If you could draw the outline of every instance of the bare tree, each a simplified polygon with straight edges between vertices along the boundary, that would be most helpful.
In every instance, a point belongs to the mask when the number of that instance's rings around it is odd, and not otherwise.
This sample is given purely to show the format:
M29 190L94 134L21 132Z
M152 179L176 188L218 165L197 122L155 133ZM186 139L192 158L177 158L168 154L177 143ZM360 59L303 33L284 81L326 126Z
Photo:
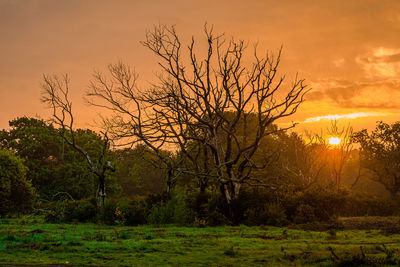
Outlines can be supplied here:
M142 44L153 52L158 58L162 72L158 76L158 83L153 84L146 91L136 86L137 74L121 62L108 67L110 77L96 72L87 95L90 103L113 111L113 116L105 120L112 136L133 145L139 142L145 144L163 159L174 177L180 173L188 173L197 177L200 187L205 187L210 179L219 185L220 190L228 203L238 198L241 186L245 184L255 184L259 182L252 177L252 170L259 168L253 158L261 142L265 137L283 129L269 128L276 120L294 114L303 100L307 89L303 79L297 79L283 91L284 77L277 78L277 73L281 55L281 50L275 55L268 53L263 57L259 57L255 47L251 64L244 63L247 59L245 41L226 40L223 35L214 35L212 28L205 27L205 43L207 47L203 57L196 49L194 36L188 46L184 47L174 27L168 27L161 25L148 32ZM171 163L162 154L162 149L178 151L178 162ZM254 122L251 128L242 127L248 122L250 117Z
M338 190L342 184L343 174L344 168L349 159L351 152L353 148L352 137L353 131L351 126L344 127L340 129L337 124L337 121L333 121L330 128L328 130L328 134L332 136L336 137L340 139L340 143L333 147L331 151L332 161L331 176Z
M337 121L333 120L330 125L325 134L322 133L315 135L317 143L321 145L325 146L326 154L326 165L328 169L330 179L334 186L339 190L342 184L344 168L346 165L351 155L353 148L353 128L349 125L340 129ZM334 138L337 144L333 144L329 143L330 138Z
M327 158L325 146L316 140L320 139L316 136L306 132L304 137L296 133L293 133L285 138L286 139L281 148L285 157L282 163L282 167L288 173L291 178L290 183L296 185L301 189L305 189L321 181L324 170L327 166L326 162Z
M48 104L53 113L51 121L60 127L60 135L65 141L67 143L77 151L84 156L92 173L98 177L98 186L97 195L98 205L103 208L106 196L105 189L105 182L106 172L109 170L114 170L110 162L105 160L105 156L109 146L109 139L106 133L102 132L104 140L100 156L95 163L87 151L77 144L76 139L76 135L74 129L74 117L72 111L72 103L69 98L69 79L67 75L60 77L55 75L53 76L44 75L43 78L42 89L43 89L41 102Z

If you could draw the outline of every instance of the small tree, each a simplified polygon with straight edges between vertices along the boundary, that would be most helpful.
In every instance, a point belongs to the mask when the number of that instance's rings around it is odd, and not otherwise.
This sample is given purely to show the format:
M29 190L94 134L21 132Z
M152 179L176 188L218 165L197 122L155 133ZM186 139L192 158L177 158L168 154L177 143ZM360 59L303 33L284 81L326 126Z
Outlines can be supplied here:
M50 125L41 120L27 117L20 117L9 122L9 129L0 131L0 148L14 151L16 156L24 160L24 165L28 166L27 177L35 188L41 199L50 199L54 193L53 189L54 181L58 181L58 168L61 162L61 158L62 146L56 129Z
M279 140L282 168L289 179L288 184L296 186L298 189L303 190L321 181L324 172L323 172L326 167L326 149L325 145L318 142L316 137L309 135L305 138L297 133L293 132L289 136L285 133L281 134Z
M56 196L68 195L74 199L78 199L92 197L97 189L94 188L95 180L85 161L82 159L82 155L72 147L69 146L59 135L61 129L55 129L51 124L47 123L43 120L25 117L20 117L9 122L9 129L0 131L0 148L14 151L16 156L24 160L24 164L28 169L26 176L32 184L41 200L55 200ZM90 155L98 157L101 153L103 142L102 138L95 132L88 130L78 130L74 132L76 143L89 153Z
M206 52L202 54L196 50L194 36L186 50L174 27L159 26L147 32L146 39L142 44L158 57L162 72L158 77L160 81L147 90L140 90L136 84L137 76L129 67L121 63L109 66L110 78L106 77L100 73L95 73L88 95L92 104L104 107L114 112L114 116L105 121L113 137L125 140L127 144L143 143L162 159L168 171L169 176L181 173L188 173L198 178L201 184L213 179L229 204L238 198L242 184L253 184L258 182L252 177L252 170L260 167L255 164L253 158L263 139L278 130L269 128L276 120L295 114L307 91L302 79L296 79L286 90L282 90L284 78L277 78L278 67L280 62L281 50L275 55L268 53L263 57L259 57L255 48L253 55L253 61L250 65L244 63L247 59L245 41L226 40L222 35L215 35L212 29L205 27ZM184 166L179 160L172 162L161 154L163 148L178 151L182 159L191 163ZM251 116L256 122L253 129L239 130ZM197 150L193 154L193 146ZM201 156L205 160L198 160Z
M24 165L21 159L16 156L10 151L4 150L0 150L0 216L3 216L7 214L18 212L26 212L32 209L35 196L35 192L30 183L26 178L26 173L27 169Z
M354 140L360 144L360 156L361 166L369 170L373 175L373 179L383 185L390 194L392 198L395 198L400 189L400 121L390 125L381 121L377 123L376 128L369 134L367 130L365 129L354 134Z
M329 129L328 130L328 135L332 138L336 138L339 144L326 144L331 147L328 151L328 163L330 167L329 169L331 178L338 191L342 183L344 168L350 157L353 146L352 138L353 130L351 126L340 128L338 126L337 121L332 121Z
M53 112L52 122L60 127L60 134L64 141L84 156L92 173L96 175L98 179L98 183L97 198L99 207L103 207L105 202L106 195L105 190L105 180L107 171L114 170L110 162L106 160L106 155L109 148L109 139L106 133L103 133L103 144L101 152L96 161L92 161L92 157L82 146L78 146L76 132L74 129L74 118L72 110L72 103L69 99L69 79L67 75L61 77L57 76L50 76L44 75L42 87L43 89L42 98L42 102L47 103Z
M312 165L311 165L313 169L318 169L318 176L325 176L327 177L326 181L332 186L339 190L342 185L345 167L349 160L353 147L352 135L353 131L351 126L340 128L338 125L337 121L333 120L325 132L322 129L320 134L307 133L307 137L309 141L308 147L314 149L313 156L316 159Z

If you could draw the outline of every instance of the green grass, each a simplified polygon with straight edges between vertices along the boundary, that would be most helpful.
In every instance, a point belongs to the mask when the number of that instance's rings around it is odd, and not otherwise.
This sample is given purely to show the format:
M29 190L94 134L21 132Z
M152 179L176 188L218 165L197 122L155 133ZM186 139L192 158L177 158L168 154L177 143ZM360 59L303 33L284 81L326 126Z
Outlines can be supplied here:
M162 265L175 266L251 266L274 265L278 266L293 265L306 265L331 266L347 260L354 261L359 259L364 252L366 258L381 261L390 257L395 259L399 256L400 240L400 234L388 235L383 235L377 230L349 230L333 232L316 232L273 227L245 227L247 226L201 228L168 226L164 227L150 226L129 227L123 226L109 226L90 224L44 224L37 220L25 221L21 224L16 220L1 220L0 225L0 265L11 264L39 265L60 264L83 265L117 265L158 266Z

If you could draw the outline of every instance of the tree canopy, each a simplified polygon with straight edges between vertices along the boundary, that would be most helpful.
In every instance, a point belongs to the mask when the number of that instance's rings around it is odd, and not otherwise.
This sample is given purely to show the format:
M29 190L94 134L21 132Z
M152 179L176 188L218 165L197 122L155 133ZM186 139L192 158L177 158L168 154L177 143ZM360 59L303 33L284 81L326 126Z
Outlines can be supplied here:
M35 196L35 192L29 180L26 179L26 175L27 169L22 160L16 156L10 151L0 149L0 216L13 213L30 211L33 206Z
M372 172L374 180L375 180L384 186L390 193L393 198L395 197L400 190L400 121L390 125L381 121L377 123L375 130L370 133L365 129L355 134L354 137L355 141L359 143L361 147L360 156L361 165Z

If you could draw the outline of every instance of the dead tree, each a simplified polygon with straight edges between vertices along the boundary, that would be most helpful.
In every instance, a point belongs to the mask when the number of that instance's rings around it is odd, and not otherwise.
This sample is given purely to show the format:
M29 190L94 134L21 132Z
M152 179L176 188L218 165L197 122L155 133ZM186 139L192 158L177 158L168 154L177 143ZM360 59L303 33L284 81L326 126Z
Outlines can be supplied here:
M55 75L53 76L44 75L43 77L42 90L42 102L48 104L52 111L52 117L51 121L56 125L60 127L60 134L64 141L74 149L84 156L91 171L98 179L98 189L96 195L98 206L103 208L106 196L105 189L105 182L106 172L110 170L114 170L110 162L105 159L106 153L109 148L110 141L106 133L102 132L104 142L102 148L99 158L94 162L87 151L77 144L74 128L74 117L72 111L72 103L69 98L69 79L67 75L60 77Z
M353 131L352 127L350 125L346 127L339 128L338 124L336 120L330 122L331 124L327 131L325 137L323 133L314 136L316 139L316 143L325 147L326 159L326 165L328 168L329 175L331 182L336 189L339 190L342 184L344 169L349 160L351 153L353 149L353 143L352 139ZM331 137L338 138L339 143L335 145L329 144L327 137Z
M283 169L287 172L289 177L295 178L289 182L302 190L307 188L321 181L321 177L326 166L326 147L318 142L316 137L306 132L305 139L303 136L293 133L286 138L286 142L282 147L285 157L282 164Z
M294 114L303 101L307 89L303 79L297 79L284 90L284 77L277 78L278 67L280 62L281 50L275 55L268 53L263 57L259 57L255 48L252 57L254 61L250 64L244 64L250 58L246 53L246 45L244 41L226 40L223 35L214 35L212 28L205 27L205 53L198 52L194 37L186 47L182 45L181 40L174 27L168 27L161 25L148 32L142 44L157 56L162 71L158 76L158 81L145 90L136 85L137 75L128 67L121 63L109 65L109 77L96 72L91 87L87 94L89 101L94 105L104 107L112 111L114 115L105 121L113 136L125 140L127 144L144 143L162 158L161 149L173 150L178 152L187 164L173 164L165 162L176 172L191 174L198 178L200 186L205 186L211 180L218 185L228 204L237 199L242 185L259 183L252 176L252 170L259 168L253 158L263 139L277 130L270 131L272 124L277 120ZM251 114L256 119L252 129L240 130Z

